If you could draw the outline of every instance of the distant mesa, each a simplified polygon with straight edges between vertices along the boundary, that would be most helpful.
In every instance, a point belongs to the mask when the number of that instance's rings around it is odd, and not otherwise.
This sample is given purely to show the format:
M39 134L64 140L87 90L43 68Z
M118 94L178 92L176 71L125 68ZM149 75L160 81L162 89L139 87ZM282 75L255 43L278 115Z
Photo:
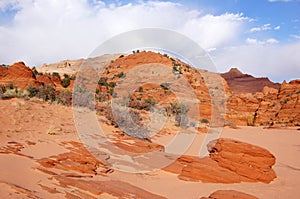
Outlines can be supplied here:
M265 77L261 78L257 78L252 76L248 74L244 74L236 68L231 68L228 72L224 73L221 73L221 75L227 82L232 92L235 93L239 94L244 93L251 93L262 92L264 87L267 86L271 88L279 89L280 85L279 83L275 83L271 81L267 78Z

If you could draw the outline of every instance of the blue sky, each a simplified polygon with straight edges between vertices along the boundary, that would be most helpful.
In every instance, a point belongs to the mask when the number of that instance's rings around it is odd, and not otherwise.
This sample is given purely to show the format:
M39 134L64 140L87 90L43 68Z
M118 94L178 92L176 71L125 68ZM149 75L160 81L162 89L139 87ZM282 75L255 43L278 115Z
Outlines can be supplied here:
M0 63L9 64L21 60L31 66L40 66L44 63L50 63L68 59L76 59L88 56L91 51L104 41L117 34L140 28L151 27L170 29L186 35L208 51L216 65L219 72L227 71L231 67L237 67L243 71L258 76L267 76L277 82L300 78L300 61L298 54L300 50L300 0L213 0L185 1L181 0L175 1L120 1L110 0L106 1L90 0L0 0Z

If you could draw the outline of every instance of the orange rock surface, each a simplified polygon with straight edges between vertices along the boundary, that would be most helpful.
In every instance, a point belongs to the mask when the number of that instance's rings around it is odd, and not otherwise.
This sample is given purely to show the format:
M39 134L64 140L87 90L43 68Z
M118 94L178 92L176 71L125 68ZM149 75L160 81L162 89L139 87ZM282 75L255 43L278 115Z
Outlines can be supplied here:
M213 141L208 144L208 149L210 153L209 157L202 158L191 156L182 156L177 161L165 168L165 170L176 174L178 174L179 179L189 181L199 181L213 183L228 183L251 182L259 182L270 183L277 176L271 167L275 164L275 157L270 152L263 148L246 143L229 139L222 138L217 140Z
M214 192L208 197L202 197L199 199L258 199L258 198L252 195L237 191L233 190L219 190Z

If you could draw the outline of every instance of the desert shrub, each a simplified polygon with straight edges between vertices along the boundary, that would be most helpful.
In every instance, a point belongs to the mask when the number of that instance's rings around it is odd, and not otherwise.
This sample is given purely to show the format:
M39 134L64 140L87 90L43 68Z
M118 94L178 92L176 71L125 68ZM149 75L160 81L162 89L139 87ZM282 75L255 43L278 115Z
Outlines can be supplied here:
M148 129L141 124L141 120L142 120L141 116L139 112L131 109L126 109L119 107L116 105L113 110L109 107L106 115L107 119L112 123L110 124L120 128L124 133L132 137L140 139L144 139L143 140L148 138L150 134Z
M168 107L166 107L166 112L170 114L176 115L177 114L185 114L189 111L189 107L187 105L180 103L182 104L174 103L170 103Z
M95 95L95 99L99 101L99 102L103 102L108 100L109 99L108 96L110 96L106 93L102 92L98 92L96 96Z
M205 124L209 123L209 120L205 118L202 118L201 121L201 123L207 123Z
M115 91L114 93L114 88L110 88L109 90L109 94L112 96L116 96Z
M132 108L140 110L144 110L148 111L152 108L151 107L155 105L157 103L152 99L154 98L150 97L149 98L142 101L141 102L141 98L137 98L135 99L131 98L130 102L129 100L129 104L128 106Z
M15 89L6 89L6 90L2 95L1 93L1 97L2 99L13 98L17 97L18 98L25 98L27 96L27 92L17 88L13 88Z
M39 90L39 89L31 85L28 85L26 90L28 91L28 95L30 98L36 96L38 94Z
M79 86L75 88L73 98L73 104L78 107L84 107L88 108L92 110L94 110L95 107L94 102L94 92L92 92L88 90L83 86Z
M45 101L46 101L50 100L51 102L55 101L56 98L54 85L48 85L44 86L40 86L38 89L38 94L37 92L36 97L43 99Z
M7 85L7 89L14 89L14 84L12 82Z
M180 103L182 104L174 103L170 103L168 107L166 107L166 111L168 115L173 115L175 116L175 120L176 124L175 125L183 127L187 127L189 121L187 114L188 110L189 112L189 107L187 105Z
M172 84L169 83L163 83L159 85L165 90L168 90L170 85Z
M116 86L116 82L109 82L108 85L109 87L114 88Z
M123 72L123 71L119 73L113 76L116 77L120 78L125 77L124 73Z
M0 85L0 94L4 94L5 93L7 89L5 85Z
M76 75L72 75L70 78L70 80L76 80Z
M62 85L65 89L66 88L70 85L70 76L66 74L64 74L64 79L62 81Z
M107 79L106 77L102 77L98 80L98 84L101 86L106 86L107 87L108 86Z
M54 72L53 71L52 76L56 77L60 79L61 78L58 72Z
M72 92L68 90L62 90L56 98L56 99L58 103L63 105L70 106L72 105Z
M176 124L174 125L179 126L180 126L184 128L188 126L189 122L188 116L185 114L176 114L175 117Z
M140 86L139 85L138 92L143 92L143 88L144 87Z
M7 99L17 97L17 89L7 89L6 91L2 96L3 99Z

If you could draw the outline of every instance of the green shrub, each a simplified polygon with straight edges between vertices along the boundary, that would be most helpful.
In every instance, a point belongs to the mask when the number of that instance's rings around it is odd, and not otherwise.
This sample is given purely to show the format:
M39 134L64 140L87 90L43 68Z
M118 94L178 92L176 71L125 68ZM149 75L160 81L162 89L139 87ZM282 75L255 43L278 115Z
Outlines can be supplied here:
M6 86L2 85L0 85L0 94L4 94L5 93L7 89Z
M52 76L56 77L60 79L61 78L58 72L54 72L53 71Z
M62 81L62 85L65 89L66 88L70 85L70 79L69 75L66 75L65 73L64 78Z
M116 85L116 83L114 82L109 82L108 85L109 87L114 88Z
M101 77L98 81L98 84L101 86L106 86L107 87L108 86L107 79L109 79L105 77Z
M138 92L143 92L143 88L144 87L140 86L139 85Z
M53 85L49 85L45 86L40 86L38 89L38 94L37 92L36 97L43 99L45 101L46 101L50 100L51 102L55 101L56 97L55 93L55 89Z
M8 84L7 88L10 89L14 89L14 84L12 82Z
M201 118L201 123L209 123L209 120L205 118L203 118L202 120Z
M148 111L152 108L151 107L155 105L157 103L152 99L154 98L150 97L149 98L142 101L141 102L141 98L133 99L132 98L129 102L129 107L140 110L144 110Z
M165 90L168 90L170 85L172 84L169 83L163 83L159 85Z
M185 114L189 111L189 107L187 105L180 103L182 104L174 103L170 103L168 107L166 109L167 113L175 115L178 114Z
M31 98L37 95L39 91L39 89L31 85L28 85L26 90L28 91L28 96Z
M125 73L121 72L113 76L116 77L121 78L126 76L123 74Z

